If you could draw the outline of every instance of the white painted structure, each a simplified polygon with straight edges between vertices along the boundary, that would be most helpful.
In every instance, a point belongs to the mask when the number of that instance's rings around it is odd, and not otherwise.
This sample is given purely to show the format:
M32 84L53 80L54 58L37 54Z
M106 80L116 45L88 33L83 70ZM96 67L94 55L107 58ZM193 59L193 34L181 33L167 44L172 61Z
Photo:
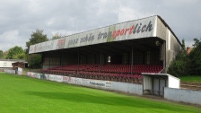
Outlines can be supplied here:
M5 73L16 74L16 71L11 69L4 69L4 71Z
M169 74L165 73L142 73L143 77L143 93L145 94L149 94L163 96L164 94L164 88L166 87L170 88L174 88L179 89L180 87L180 79L177 78Z
M0 60L0 67L3 68L12 68L12 63L16 62L17 61L4 60Z
M12 66L13 68L12 63L19 62L26 62L24 60L16 59L0 59L0 68L12 68Z
M165 88L164 91L164 98L169 100L188 103L194 104L198 104L201 105L201 97L200 99L201 95L201 91L197 91L186 89L179 89L169 88Z

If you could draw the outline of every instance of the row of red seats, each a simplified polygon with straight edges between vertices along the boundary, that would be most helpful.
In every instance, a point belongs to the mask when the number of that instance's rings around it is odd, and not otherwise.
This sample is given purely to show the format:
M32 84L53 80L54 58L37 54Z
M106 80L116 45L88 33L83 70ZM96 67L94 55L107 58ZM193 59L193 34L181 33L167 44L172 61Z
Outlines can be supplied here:
M132 72L140 73L144 72L151 73L157 73L161 71L162 70L162 66L156 65L134 65L133 64L132 69L131 68L131 65L104 65L100 66L95 66L92 68L86 70L86 71L95 72L102 72L117 73L131 73L131 70L132 70Z
M162 70L162 66L158 65L133 65L133 67L130 66L132 65L95 65L88 64L84 65L71 65L63 66L42 70L43 73L60 74L65 75L70 74L87 75L106 76L121 77L138 78L142 77L141 76L140 74L144 72L147 73L158 73ZM131 74L131 68L133 68L132 73L134 74Z

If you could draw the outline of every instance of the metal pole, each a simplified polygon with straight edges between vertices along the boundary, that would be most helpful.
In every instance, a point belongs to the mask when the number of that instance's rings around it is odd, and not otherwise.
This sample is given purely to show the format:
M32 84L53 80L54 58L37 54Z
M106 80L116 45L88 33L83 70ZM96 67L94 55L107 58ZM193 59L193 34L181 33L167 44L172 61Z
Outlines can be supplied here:
M131 55L132 59L131 57L131 76L133 73L133 45L132 47L131 51L132 50Z
M62 62L63 58L63 51L61 51L60 64L62 67L62 71L63 69L63 60Z
M99 70L99 74L101 71L101 63L102 57L101 56L102 52L101 49L99 54L100 56L99 55L100 59Z
M79 48L78 49L78 66L76 74L79 70L80 60Z

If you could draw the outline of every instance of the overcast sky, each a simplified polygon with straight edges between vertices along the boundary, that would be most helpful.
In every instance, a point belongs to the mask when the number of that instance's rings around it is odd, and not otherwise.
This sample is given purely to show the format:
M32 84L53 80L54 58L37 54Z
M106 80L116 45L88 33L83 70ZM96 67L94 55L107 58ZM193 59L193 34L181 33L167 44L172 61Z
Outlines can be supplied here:
M79 32L97 28L129 20L133 20L143 18L154 15L160 15L167 23L180 40L185 39L187 45L191 45L194 38L201 38L201 0L0 0L0 50L6 51L10 48L16 46L20 46L25 48L27 40L29 41L31 34L37 30L35 29L40 29L44 30L44 34L47 34L48 38L50 38L56 33L63 35L68 35Z

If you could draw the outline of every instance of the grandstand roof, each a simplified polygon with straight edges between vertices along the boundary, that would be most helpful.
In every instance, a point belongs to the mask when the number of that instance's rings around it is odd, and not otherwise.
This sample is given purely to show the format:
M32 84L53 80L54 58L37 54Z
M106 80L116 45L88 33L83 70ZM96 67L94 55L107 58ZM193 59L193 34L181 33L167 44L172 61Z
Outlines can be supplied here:
M42 52L58 50L72 48L87 46L92 45L103 44L107 45L107 43L111 44L110 46L111 46L115 47L109 42L115 42L115 43L119 42L124 45L131 45L130 41L135 41L139 42L135 39L140 39L145 40L148 38L153 40L154 42L157 39L152 37L156 37L160 39L159 41L162 40L166 40L162 37L159 35L164 33L160 33L158 32L162 32L158 26L160 24L162 24L158 22L161 21L163 25L162 25L165 30L164 30L165 32L167 28L171 32L180 44L181 44L177 37L176 36L167 24L160 16L156 15L154 16L148 17L146 18L119 23L105 27L87 31L71 35L68 36L60 39L52 40L40 43L30 46L29 54L38 53ZM139 46L139 48L144 49L141 45L136 43L135 47L136 46ZM150 41L143 41L140 43L146 43L147 46L149 42ZM124 47L121 46L122 50Z

